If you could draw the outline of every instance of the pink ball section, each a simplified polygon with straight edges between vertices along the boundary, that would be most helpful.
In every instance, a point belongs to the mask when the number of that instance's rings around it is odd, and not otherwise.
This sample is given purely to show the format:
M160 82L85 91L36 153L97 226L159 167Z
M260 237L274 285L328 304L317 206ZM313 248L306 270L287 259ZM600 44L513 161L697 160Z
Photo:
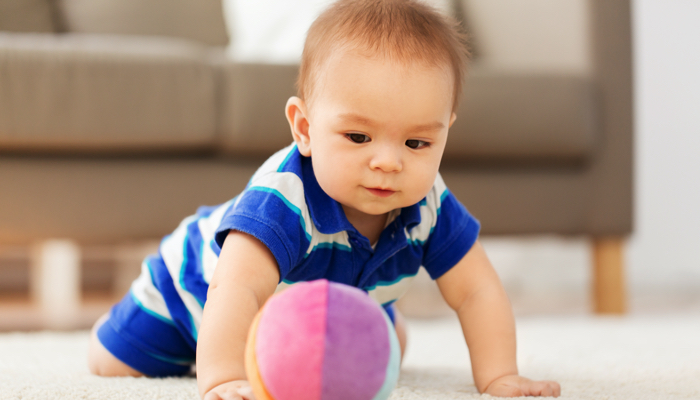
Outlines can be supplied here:
M362 290L349 286L324 280L296 283L284 291L271 297L261 310L252 326L247 345L246 358L247 374L258 400L382 400L388 398L398 379L400 352L397 338L392 324L383 309Z

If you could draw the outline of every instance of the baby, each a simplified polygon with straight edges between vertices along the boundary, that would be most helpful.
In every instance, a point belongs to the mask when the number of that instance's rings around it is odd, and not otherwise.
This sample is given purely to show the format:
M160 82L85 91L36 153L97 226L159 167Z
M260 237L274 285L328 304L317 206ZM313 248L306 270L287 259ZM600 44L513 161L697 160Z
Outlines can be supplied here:
M196 360L198 390L203 399L252 399L244 368L244 349L248 329L257 311L274 292L296 282L322 278L363 288L385 308L395 325L403 353L406 337L402 316L392 307L422 265L436 281L443 296L458 315L470 353L475 384L479 392L499 396L541 395L558 397L560 389L556 382L530 380L517 374L514 320L508 298L478 239L479 224L446 188L438 170L461 89L467 54L464 41L455 24L432 9L414 0L340 0L323 13L308 31L298 82L298 97L289 98L285 109L295 143L273 155L258 169L243 192L222 206L201 208L161 242L159 253L144 260L141 274L123 300L94 324L88 362L93 373L105 376L166 376L188 374Z

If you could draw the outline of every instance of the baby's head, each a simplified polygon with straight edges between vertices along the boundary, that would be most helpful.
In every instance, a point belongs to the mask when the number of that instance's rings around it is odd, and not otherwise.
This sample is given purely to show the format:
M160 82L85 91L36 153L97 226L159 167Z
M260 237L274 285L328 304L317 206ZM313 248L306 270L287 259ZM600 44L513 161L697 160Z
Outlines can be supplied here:
M289 98L286 111L295 141L302 155L311 157L317 180L326 193L343 205L346 212L376 215L417 203L429 192L436 177L450 126L456 117L454 113L461 90L467 54L464 38L453 21L420 2L412 0L339 0L323 13L309 29L302 57L298 82L298 97Z

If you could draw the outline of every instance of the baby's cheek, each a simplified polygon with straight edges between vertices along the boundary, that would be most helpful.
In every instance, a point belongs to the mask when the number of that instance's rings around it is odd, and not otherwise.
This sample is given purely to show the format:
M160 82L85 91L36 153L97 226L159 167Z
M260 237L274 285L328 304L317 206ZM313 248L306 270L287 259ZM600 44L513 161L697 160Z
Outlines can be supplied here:
M413 198L417 198L416 202L422 200L426 196L433 186L438 171L432 171L429 167L425 167L417 170L406 180L409 186L408 190Z
M314 162L314 172L318 182L322 189L332 198L342 202L347 195L349 188L352 187L353 181L352 172L354 168L345 165L341 162L333 162L332 157L329 159L319 160L319 163Z

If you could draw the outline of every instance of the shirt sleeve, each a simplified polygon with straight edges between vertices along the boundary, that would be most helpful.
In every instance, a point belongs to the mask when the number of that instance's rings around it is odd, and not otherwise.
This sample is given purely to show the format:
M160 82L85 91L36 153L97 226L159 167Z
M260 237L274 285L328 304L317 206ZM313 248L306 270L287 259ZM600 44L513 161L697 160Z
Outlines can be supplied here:
M280 274L280 282L286 277L296 264L298 265L310 243L310 237L307 233L304 219L299 209L289 202L284 195L272 188L249 188L241 194L233 206L226 213L216 231L215 239L217 244L221 247L230 230L237 230L251 235L258 239L270 250L277 262Z
M454 266L467 254L477 240L480 229L480 224L454 196L446 187L444 191L440 196L440 200L436 215L437 219L433 230L424 246L423 265L433 280L437 279Z

